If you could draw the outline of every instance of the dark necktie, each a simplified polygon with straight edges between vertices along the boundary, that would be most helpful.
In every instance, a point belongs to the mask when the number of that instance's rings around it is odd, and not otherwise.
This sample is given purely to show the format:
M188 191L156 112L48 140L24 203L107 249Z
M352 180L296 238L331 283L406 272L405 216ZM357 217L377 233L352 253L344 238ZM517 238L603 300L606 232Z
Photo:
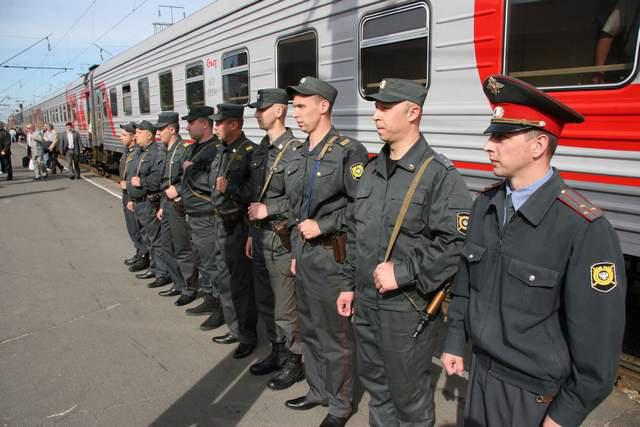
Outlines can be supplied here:
M506 225L510 220L515 213L515 211L512 200L512 193L509 193L506 198L505 205L506 203L506 211L504 224Z

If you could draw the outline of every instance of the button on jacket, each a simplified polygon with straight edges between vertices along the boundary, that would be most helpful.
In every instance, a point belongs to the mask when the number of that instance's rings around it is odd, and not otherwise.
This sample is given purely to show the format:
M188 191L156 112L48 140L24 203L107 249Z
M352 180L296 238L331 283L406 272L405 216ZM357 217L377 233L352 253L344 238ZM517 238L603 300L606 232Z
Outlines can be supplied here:
M211 196L215 207L222 210L241 208L244 215L247 205L251 202L251 191L249 183L249 167L255 146L242 132L240 137L228 145L223 143L219 147L218 153L212 161L209 179L209 183L211 191ZM221 193L215 190L216 178L226 176L228 180L228 184L225 194Z
M127 177L127 191L132 200L138 201L145 197L147 194L160 192L160 182L164 167L164 161L165 151L157 143L153 142L145 148L141 148L136 157L129 163L130 167ZM131 183L131 178L139 175L142 187L134 187Z
M182 183L182 200L186 212L191 214L208 212L212 212L213 206L210 198L211 188L209 184L209 174L211 163L215 157L220 143L215 135L208 140L193 144L186 149L185 159L194 162L183 172Z
M182 138L178 136L172 147L166 151L166 158L164 164L164 170L161 182L161 188L164 192L170 185L174 185L178 194L181 195L182 165L189 145L183 142Z
M379 156L369 163L360 181L352 218L354 224L348 240L347 265L344 272L347 277L345 292L356 289L358 302L394 310L415 310L399 290L380 294L376 290L373 279L374 270L384 259L388 243L399 212L412 181L425 160L431 156L435 156L421 179L410 204L389 260L394 263L395 276L399 287L407 292L421 308L432 298L430 294L434 291L456 272L465 237L466 223L472 202L467 188L460 174L446 157L436 154L421 135L418 142L398 161L393 171L387 171L388 146L384 147Z
M462 357L466 338L470 339L476 352L490 360L493 365L490 373L503 381L540 395L557 394L547 413L562 426L579 425L589 412L610 393L617 370L625 323L625 266L617 235L604 217L574 190L570 190L555 170L553 176L526 201L506 225L502 226L505 198L505 182L480 193L473 206L469 231L452 294L452 300L449 310L449 330L443 351Z

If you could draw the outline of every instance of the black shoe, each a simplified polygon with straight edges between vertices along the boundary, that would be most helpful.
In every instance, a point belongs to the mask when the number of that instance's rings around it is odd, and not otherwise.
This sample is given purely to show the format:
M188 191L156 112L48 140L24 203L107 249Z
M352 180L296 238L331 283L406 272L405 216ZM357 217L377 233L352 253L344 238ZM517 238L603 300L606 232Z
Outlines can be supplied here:
M134 272L146 270L150 265L150 263L148 255L144 255L139 257L138 262L137 260L134 264L130 265L128 270L131 272Z
M171 283L173 283L172 282L171 278L167 277L158 277L152 282L148 284L147 285L148 288L155 288L165 286Z
M229 333L228 334L221 336L214 337L213 336L212 341L219 344L232 344L237 343L239 342L238 338L235 337Z
M320 425L320 427L343 427L346 425L348 418L344 418L333 416L335 415L328 414L327 415L324 419Z
M156 277L154 273L149 270L144 271L144 272L136 274L136 278L141 279L151 279Z
M210 295L205 295L203 302L199 305L195 307L187 309L186 312L187 315L194 316L204 315L212 313L218 308L220 307L220 303L219 299Z
M124 264L128 266L134 265L139 260L142 258L137 254L135 254L135 255L131 257L124 260Z
M185 295L183 294L173 303L177 306L183 306L188 304L192 302L196 299L196 295L195 294L189 295Z
M69 179L73 180L77 178L75 176L71 176L70 175Z
M176 296L181 294L181 291L177 289L172 287L171 289L165 290L159 292L158 295L167 297L171 297Z
M264 359L254 364L250 368L250 372L254 375L266 375L277 371L283 367L283 364L280 363L282 359L280 355L281 352L286 352L285 344L277 343L272 343L272 349L270 354Z
M298 398L293 399L285 401L285 407L296 410L308 410L320 405L320 403L308 401L306 395Z
M33 179L34 181L41 180L41 177L34 177Z
M283 368L279 372L279 373L270 380L267 385L271 390L281 390L289 388L296 383L304 380L305 376L304 365L302 361L302 356L297 354L289 353L289 357Z
M216 329L224 324L225 322L223 314L221 308L216 310L200 325L200 329L206 331L212 330Z
M256 347L256 345L252 344L244 343L240 343L236 349L233 354L233 358L238 359L244 358L252 354Z

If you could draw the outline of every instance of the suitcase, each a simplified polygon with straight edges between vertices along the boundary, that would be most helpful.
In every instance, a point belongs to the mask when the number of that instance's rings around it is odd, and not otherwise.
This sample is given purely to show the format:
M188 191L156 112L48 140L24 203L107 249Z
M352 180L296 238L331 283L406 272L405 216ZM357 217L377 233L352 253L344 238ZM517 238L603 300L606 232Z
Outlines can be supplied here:
M29 165L29 157L25 156L22 159L22 166L23 168L27 168Z

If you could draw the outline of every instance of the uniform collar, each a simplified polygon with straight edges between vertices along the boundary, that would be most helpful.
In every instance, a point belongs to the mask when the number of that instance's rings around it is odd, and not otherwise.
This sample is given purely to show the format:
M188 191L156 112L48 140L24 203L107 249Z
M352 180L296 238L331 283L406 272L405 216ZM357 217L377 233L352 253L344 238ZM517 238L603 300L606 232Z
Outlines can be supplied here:
M309 156L314 156L318 154L331 137L340 135L338 131L332 126L325 136L323 138L319 144L311 151L309 151L310 142L308 136L303 145L303 149L299 150L300 154L306 157Z
M230 143L226 144L223 143L224 150L227 151L231 151L238 148L239 146L245 142L246 138L244 132L241 132L240 136L237 139Z
M397 161L396 166L406 170L407 171L413 173L419 168L427 155L433 154L433 151L424 137L420 135L417 141L407 152L404 156ZM387 176L388 178L387 164L386 160L390 152L389 145L385 144L380 153L379 160L375 164L375 170L383 176Z
M265 151L270 149L275 148L279 151L283 149L286 143L293 138L293 134L290 128L286 128L284 133L277 138L273 143L270 143L268 135L265 135L261 141L260 148L264 149Z

